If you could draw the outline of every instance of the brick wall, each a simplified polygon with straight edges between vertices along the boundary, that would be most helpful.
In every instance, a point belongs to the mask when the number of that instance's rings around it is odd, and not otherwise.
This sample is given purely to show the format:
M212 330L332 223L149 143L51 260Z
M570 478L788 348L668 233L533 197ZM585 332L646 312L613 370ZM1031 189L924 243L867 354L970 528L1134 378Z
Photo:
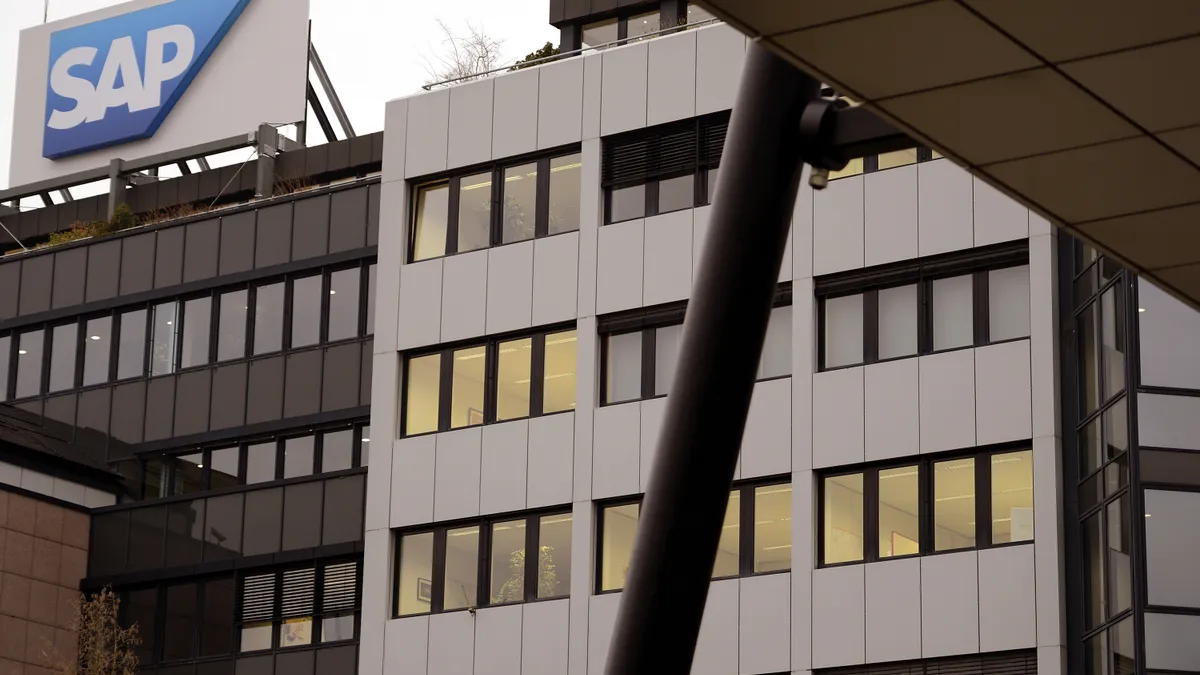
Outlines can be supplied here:
M71 628L80 581L86 574L90 515L0 489L0 675L50 675L50 655L56 652L72 656L75 648L75 635Z

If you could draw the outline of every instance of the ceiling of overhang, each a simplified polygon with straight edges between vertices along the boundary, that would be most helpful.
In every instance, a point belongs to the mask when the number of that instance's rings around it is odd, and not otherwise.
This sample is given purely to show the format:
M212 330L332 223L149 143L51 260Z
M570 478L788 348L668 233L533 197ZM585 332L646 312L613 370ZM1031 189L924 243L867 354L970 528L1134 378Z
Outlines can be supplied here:
M1200 0L700 0L702 4L749 35L763 38L777 53L956 160L977 175L1072 232L1094 242L1163 287L1200 309Z

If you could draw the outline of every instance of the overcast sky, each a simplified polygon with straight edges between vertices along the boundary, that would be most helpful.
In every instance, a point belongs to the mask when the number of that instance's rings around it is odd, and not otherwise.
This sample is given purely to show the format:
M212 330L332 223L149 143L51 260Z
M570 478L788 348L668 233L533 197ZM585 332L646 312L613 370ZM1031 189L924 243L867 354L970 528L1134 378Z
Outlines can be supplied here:
M541 47L546 41L557 43L558 31L548 24L549 0L311 0L312 39L358 134L382 130L385 101L416 92L428 77L421 57L442 49L438 18L457 32L465 34L467 22L484 29L491 36L502 41L503 64L510 63ZM3 19L0 24L0 187L7 187L12 110L19 30L43 22L44 0L1 0ZM116 4L123 0L49 0L50 21ZM313 130L308 138L323 139L319 130Z

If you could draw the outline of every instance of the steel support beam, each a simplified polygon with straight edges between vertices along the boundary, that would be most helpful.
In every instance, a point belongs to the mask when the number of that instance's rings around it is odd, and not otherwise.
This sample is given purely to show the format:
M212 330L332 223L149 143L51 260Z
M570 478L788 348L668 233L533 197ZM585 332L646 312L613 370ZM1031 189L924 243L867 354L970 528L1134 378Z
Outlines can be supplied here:
M807 148L800 127L801 111L819 95L819 83L752 41L729 128L698 277L684 322L682 343L649 484L640 513L636 541L606 666L607 675L689 674L775 290Z
M338 140L332 125L310 81L307 85L307 99L314 115L326 138L326 142L333 142Z
M349 118L334 88L331 80L314 46L310 40L309 49L309 60L333 111L346 137L351 139L356 135ZM330 137L330 141L336 140Z

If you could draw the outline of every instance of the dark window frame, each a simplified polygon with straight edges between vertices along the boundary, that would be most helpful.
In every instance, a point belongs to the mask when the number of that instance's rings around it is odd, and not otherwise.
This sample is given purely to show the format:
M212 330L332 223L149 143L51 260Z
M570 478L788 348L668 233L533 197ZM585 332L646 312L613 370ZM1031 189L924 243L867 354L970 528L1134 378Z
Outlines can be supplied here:
M155 638L154 644L146 645L151 655L150 664L181 664L198 660L219 659L236 655L236 631L237 605L240 596L235 575L225 573L194 578L176 579L147 585L138 585L117 589L116 593L121 600L119 612L121 625L126 625L129 620L128 609L131 605L127 598L130 593L152 590L155 594L155 613L152 633ZM195 585L197 614L193 617L195 626L192 637L193 653L191 657L182 659L164 660L164 651L166 638L167 596L170 588L184 585ZM209 584L224 581L234 581L235 602L229 618L231 629L230 641L231 651L226 654L214 654L205 656L201 654L204 626L205 592Z
M572 506L564 505L520 512L501 514L393 530L393 562L391 571L392 583L390 618L401 618L467 611L488 607L509 606L558 600L570 597L570 588L564 594L545 598L538 598L538 576L539 558L527 553L539 548L541 519L550 516L572 516L572 537L575 525ZM496 603L491 602L490 566L492 554L492 525L518 520L525 520L525 567L523 579L524 600ZM446 540L448 531L477 526L479 533L477 565L476 605L448 610L443 609L446 560ZM398 579L402 557L402 545L404 537L433 533L430 606L428 612L399 614L399 595L402 591ZM572 576L576 573L572 559Z
M963 450L890 459L848 466L842 466L816 471L816 551L817 569L867 564L877 562L1033 544L1036 538L1013 542L992 543L991 460L993 456L1033 450L1032 440L1021 440ZM974 459L975 545L953 549L935 550L934 487L934 464L965 459ZM918 502L919 552L914 554L880 557L878 550L879 497L878 478L880 471L914 466L918 467ZM825 563L825 489L826 479L861 474L863 482L863 557L859 560Z
M233 654L238 657L272 654L282 654L319 649L322 645L353 644L361 638L363 582L363 561L359 558L325 559L315 564L295 564L264 570L252 570L237 574L235 587L236 597L233 627L234 633ZM324 607L324 584L327 568L347 563L355 563L354 634L353 638L331 641L322 641L322 625L326 616L343 615L343 610L327 611ZM244 602L244 583L247 578L274 575L273 587L274 593L271 622L272 626L271 648L251 651L242 651L241 636L245 623L243 614ZM283 599L284 575L289 572L302 572L307 570L313 570L312 612L308 617L311 621L311 640L309 644L287 647L280 645L282 624L288 619L297 617L285 616L282 607Z

